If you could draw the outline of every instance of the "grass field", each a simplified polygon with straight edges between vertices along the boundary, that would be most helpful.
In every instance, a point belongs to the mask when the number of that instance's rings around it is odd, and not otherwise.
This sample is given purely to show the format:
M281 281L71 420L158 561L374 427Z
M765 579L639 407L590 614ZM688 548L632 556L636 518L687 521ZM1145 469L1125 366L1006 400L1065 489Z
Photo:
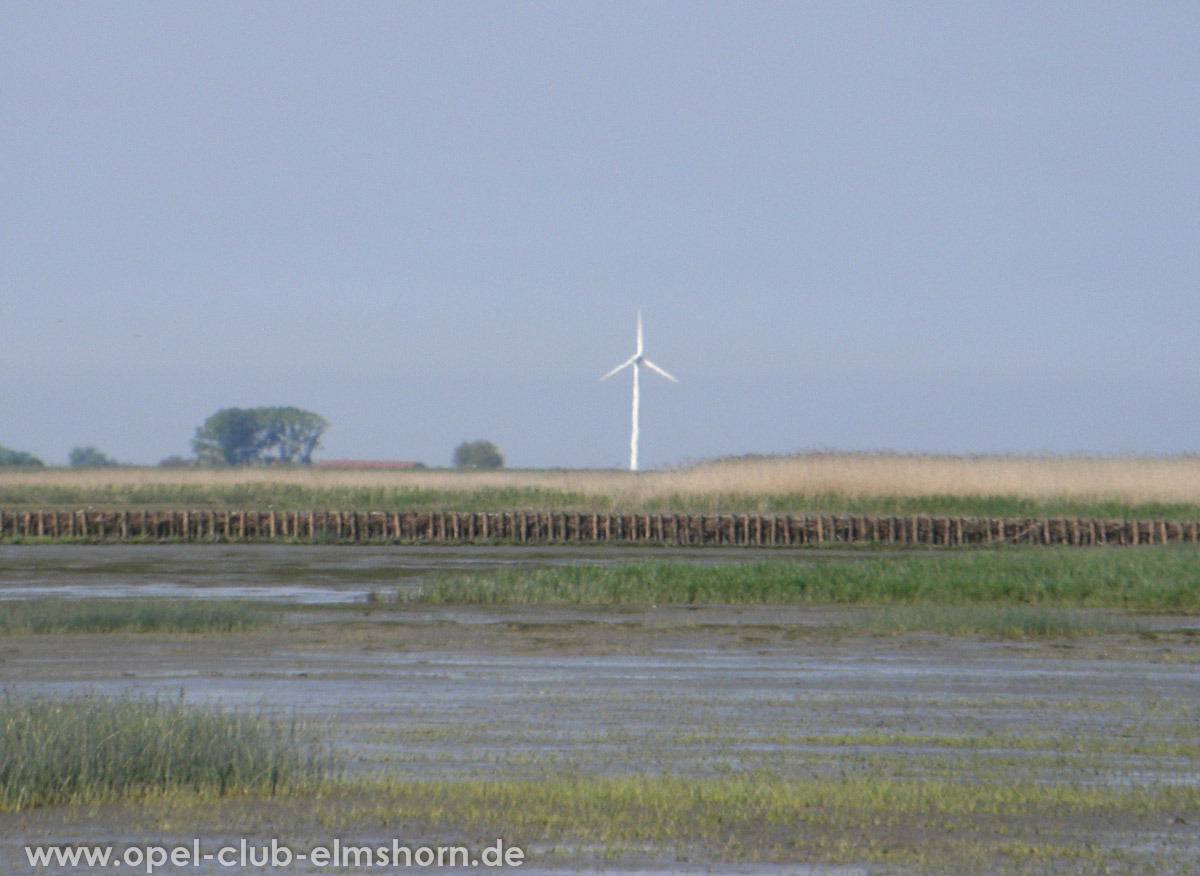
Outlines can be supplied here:
M401 591L400 600L437 604L560 604L593 605L648 604L804 604L966 606L973 605L1124 609L1145 612L1200 612L1200 553L1191 550L1147 547L1123 551L1040 549L958 552L941 555L874 557L832 563L799 563L787 560L706 566L664 562L611 567L581 565L549 569L501 571L490 575L443 575L415 592Z
M547 510L646 510L750 512L817 511L892 514L916 513L1009 516L1066 515L1099 517L1200 518L1200 457L1128 457L920 456L916 455L816 453L784 457L754 457L714 461L676 470L641 472L578 470L507 470L488 472L429 470L374 471L301 468L202 470L148 468L17 470L0 471L0 508L104 507L315 508L484 511L523 508Z

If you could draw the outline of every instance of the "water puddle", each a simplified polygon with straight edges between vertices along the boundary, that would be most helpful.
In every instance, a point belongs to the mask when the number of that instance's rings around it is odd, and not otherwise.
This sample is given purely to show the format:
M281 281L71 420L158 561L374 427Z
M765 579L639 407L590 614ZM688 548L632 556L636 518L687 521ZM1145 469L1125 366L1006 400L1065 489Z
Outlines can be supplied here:
M174 597L209 599L243 599L318 605L363 602L372 594L390 594L400 589L413 589L437 574L447 572L485 572L517 568L544 568L574 564L605 565L666 561L705 564L754 561L786 556L776 551L753 549L699 549L642 547L392 546L218 545L50 545L16 546L0 546L0 599ZM851 555L846 552L805 552L803 562Z

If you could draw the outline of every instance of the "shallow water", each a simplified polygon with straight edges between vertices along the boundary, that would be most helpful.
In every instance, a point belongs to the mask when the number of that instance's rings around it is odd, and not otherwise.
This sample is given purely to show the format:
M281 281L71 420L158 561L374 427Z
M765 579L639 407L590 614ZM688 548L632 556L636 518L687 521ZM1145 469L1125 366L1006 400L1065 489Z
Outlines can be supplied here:
M1200 717L1200 673L1192 663L1156 663L1140 660L1068 660L969 642L919 649L866 640L864 648L788 649L661 648L652 654L484 653L459 648L406 650L402 630L387 644L331 648L289 648L284 634L274 637L275 647L235 646L199 658L163 637L111 653L36 653L27 646L7 656L0 668L5 689L18 693L181 696L188 702L266 709L329 726L353 770L385 767L418 777L468 776L490 771L535 773L565 765L590 772L639 772L651 767L676 773L705 774L727 768L808 769L845 736L863 736L858 752L884 756L929 749L918 740L896 741L890 737L928 737L936 750L944 740L1034 735L1047 737L1047 753L1060 741L1109 734L1144 739ZM1114 759L1088 781L1191 780L1197 770L1164 758L1126 763ZM952 745L939 753L955 758L963 752Z
M1146 654L1100 659L1036 652L1011 644L962 639L864 636L749 649L705 646L703 619L718 621L728 615L701 611L701 623L681 633L698 639L695 647L658 647L639 654L513 653L472 647L479 625L434 618L432 629L446 632L446 647L405 649L409 629L388 621L360 620L346 639L317 626L227 637L119 636L32 636L10 641L0 658L0 683L9 693L158 696L299 717L318 726L336 742L346 772L382 770L416 779L527 778L563 774L721 775L751 771L783 777L1003 775L1006 780L1125 787L1200 782L1193 757L1108 746L1109 741L1195 745L1200 718L1200 675L1194 663L1156 662ZM577 867L541 864L535 848L522 872L540 875L575 872L676 876L710 873L725 876L864 876L875 869L851 866L681 864L649 848L626 864L598 865L599 850L576 849ZM0 834L0 869L19 872L19 836ZM1168 852L1193 855L1200 838L1187 826L1169 839ZM292 867L252 871L282 875L309 870ZM368 832L353 839L364 844L386 840ZM238 839L225 831L206 843ZM113 839L113 827L101 827L103 842ZM117 831L118 842L137 840Z
M516 568L543 568L573 564L608 565L663 561L709 564L791 558L801 562L828 561L865 556L851 551L806 551L802 554L757 548L683 548L611 546L590 547L456 546L154 545L0 545L0 600L57 597L81 598L178 597L213 599L247 599L298 604L352 603L366 600L370 594L415 587L442 572L483 572Z
M531 778L559 773L721 776L750 770L780 777L975 776L1116 788L1200 782L1195 756L1200 715L1200 663L1194 638L1115 637L1065 642L991 641L967 636L813 632L831 624L830 611L805 607L578 608L337 606L447 570L666 559L709 562L780 556L773 551L712 550L232 546L0 547L0 597L184 595L326 605L283 613L284 627L224 637L144 634L25 636L0 640L0 687L15 694L184 697L185 702L261 710L311 721L336 744L347 772L383 770L410 778ZM541 865L533 854L525 873L610 872L642 876L767 876L863 876L869 868L792 865L737 866L678 863L651 849L618 866L596 866L597 850L581 849L578 868ZM24 828L0 833L0 872L29 872L20 849ZM1195 860L1200 836L1186 824L1164 841ZM147 839L100 821L94 838L128 843ZM71 818L47 828L71 841L84 841L89 833ZM1195 625L1195 620L1164 619L1170 629ZM303 868L267 870L280 876Z

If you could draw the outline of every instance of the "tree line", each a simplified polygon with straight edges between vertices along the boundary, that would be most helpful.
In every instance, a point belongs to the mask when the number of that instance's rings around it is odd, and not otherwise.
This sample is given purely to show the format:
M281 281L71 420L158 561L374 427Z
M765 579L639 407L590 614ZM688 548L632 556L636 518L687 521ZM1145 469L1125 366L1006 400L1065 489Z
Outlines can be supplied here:
M192 441L193 452L200 463L234 466L258 463L309 464L314 450L319 446L321 436L329 424L319 414L293 407L258 407L254 408L225 408L212 415L197 429Z
M280 465L311 464L312 456L329 424L321 415L288 405L284 407L224 408L211 415L196 430L191 442L195 464L213 466ZM455 448L452 458L454 467L465 469L494 469L504 467L504 457L493 442L482 440L464 442ZM77 446L68 454L71 467L107 467L121 464L93 446ZM44 468L45 462L32 454L0 446L0 467ZM176 456L163 461L161 465L189 465L194 463Z
M76 446L69 453L68 460L70 467L90 467L88 468L117 466L122 465L93 446L84 447ZM16 450L0 445L0 467L44 468L46 464L42 459L28 452Z

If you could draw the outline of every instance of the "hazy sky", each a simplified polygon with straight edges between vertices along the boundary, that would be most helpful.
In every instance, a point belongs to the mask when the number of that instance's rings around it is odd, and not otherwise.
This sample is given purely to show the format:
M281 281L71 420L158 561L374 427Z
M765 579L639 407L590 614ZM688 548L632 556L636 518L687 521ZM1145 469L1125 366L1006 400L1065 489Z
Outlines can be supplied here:
M413 459L444 466L460 440L490 438L515 466L625 466L630 378L597 379L633 352L635 311L644 310L648 355L682 382L643 379L643 467L723 454L826 448L937 451L1175 452L1200 450L1200 9L1196 2L448 3L6 3L0 8L0 443L62 464L71 446L93 444L123 461L149 463L187 452L195 427L222 406L300 405L331 421L320 456Z

